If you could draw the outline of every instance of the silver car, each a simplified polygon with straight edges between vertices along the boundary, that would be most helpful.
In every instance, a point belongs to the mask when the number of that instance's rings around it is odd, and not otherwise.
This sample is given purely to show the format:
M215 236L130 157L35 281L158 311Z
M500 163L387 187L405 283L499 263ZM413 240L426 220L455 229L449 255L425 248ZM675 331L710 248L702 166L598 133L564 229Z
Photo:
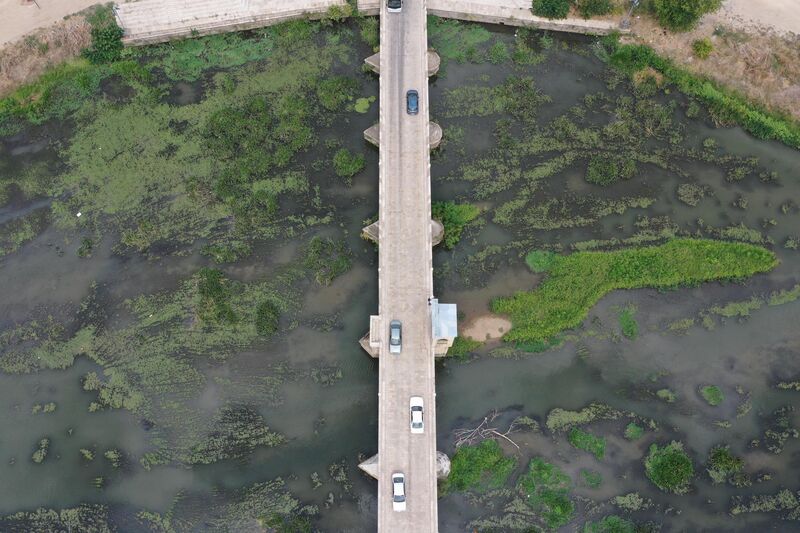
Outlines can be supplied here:
M390 323L390 334L389 341L390 353L398 354L401 353L402 337L402 326L400 321L396 320L392 320Z
M393 511L406 511L406 506L405 481L404 475L405 474L399 473L392 474L393 494Z
M423 408L423 398L418 396L410 397L410 407L411 421L410 425L411 433L416 434L424 433Z

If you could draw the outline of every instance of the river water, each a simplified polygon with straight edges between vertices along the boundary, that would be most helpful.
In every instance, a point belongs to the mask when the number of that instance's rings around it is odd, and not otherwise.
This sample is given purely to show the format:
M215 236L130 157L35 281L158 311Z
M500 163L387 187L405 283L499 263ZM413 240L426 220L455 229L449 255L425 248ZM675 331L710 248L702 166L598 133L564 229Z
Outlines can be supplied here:
M642 164L633 180L613 186L610 196L640 194L655 199L651 207L606 216L592 224L548 231L494 223L489 212L510 194L478 198L458 175L463 164L486 157L496 144L492 134L498 115L447 118L446 92L465 85L496 84L513 74L528 74L552 101L539 109L538 123L545 125L594 93L625 94L629 87L606 88L606 66L591 53L591 40L555 35L542 63L526 67L446 61L444 74L431 81L432 116L448 131L461 127L464 140L448 143L432 158L433 200L472 200L488 209L483 224L467 229L457 249L434 251L436 296L459 305L464 323L488 313L490 299L533 287L541 279L526 270L514 241L547 246L631 236L639 216L667 217L684 233L696 232L699 218L712 228L741 223L759 229L766 218L778 221L765 229L781 262L773 271L736 284L710 284L670 291L617 291L602 299L570 341L542 353L515 352L507 359L490 355L502 342L490 341L466 362L448 360L437 363L438 449L453 455L453 429L476 426L492 410L501 411L500 425L517 415L528 415L543 425L551 408L579 409L596 401L655 420L660 428L631 443L622 437L625 422L598 422L591 430L607 437L607 454L602 462L569 446L563 434L521 433L514 438L521 449L502 443L522 464L539 455L561 467L574 481L573 497L580 498L576 518L564 531L618 511L607 500L635 491L655 504L630 516L635 520L660 522L663 531L751 531L758 527L783 531L798 529L779 513L730 516L731 497L798 489L796 472L800 443L790 438L779 455L751 444L762 438L774 409L796 403L798 393L774 386L800 377L800 302L761 307L743 318L712 317L714 328L701 326L701 315L715 304L760 298L800 282L800 252L782 246L789 237L800 237L800 221L796 205L783 214L779 206L790 200L800 203L800 153L777 143L757 141L738 128L715 128L707 115L687 119L681 95L659 95L660 101L679 100L673 117L683 132L683 147L699 147L703 139L714 138L721 153L759 160L759 168L779 173L778 183L763 183L754 177L730 184L719 165L688 158L667 169ZM362 131L377 120L376 104L365 114L354 114L319 136L336 135L343 144L366 155L366 167L348 188L323 175L315 179L336 209L338 226L320 230L343 232L353 253L353 267L327 287L306 284L294 327L269 342L257 343L221 361L209 360L200 364L206 383L191 401L191 408L207 417L244 394L226 389L224 380L270 375L274 364L283 362L299 374L280 383L275 397L249 399L271 428L288 440L275 448L260 447L246 457L190 467L172 464L145 469L137 461L152 445L148 422L125 409L87 410L97 393L82 390L81 377L102 368L83 356L68 368L21 375L0 374L0 514L44 508L63 509L86 503L108 504L112 521L123 531L145 531L143 523L133 518L141 509L166 514L181 500L195 503L179 507L188 530L208 531L206 498L282 476L293 496L320 509L313 526L326 531L374 531L376 482L357 471L357 463L377 450L377 364L357 344L377 306L376 247L358 237L363 221L377 212L377 154L362 138ZM88 258L77 257L78 237L47 226L37 236L0 260L0 325L5 331L32 319L60 322L74 329L80 303L96 286L109 328L123 327L127 318L119 311L123 300L174 288L210 261L194 248L185 254L150 258L114 247L115 238L103 239ZM698 471L689 496L662 493L645 478L642 459L651 443L682 440ZM70 129L51 124L2 141L3 169L11 174L36 162L53 161ZM257 244L251 256L222 268L228 277L245 282L264 279L298 256L297 239ZM712 485L702 466L710 446L725 443L743 459L752 479L767 472L771 478L747 488ZM440 531L466 531L468 522L490 511L455 493L440 500ZM584 163L570 165L548 179L541 197L599 193L583 180ZM0 210L0 225L50 205L46 197L25 201L12 197ZM694 208L679 201L674 191L687 177L713 191ZM640 335L632 341L621 336L616 315L626 304L635 306ZM491 244L500 248L493 261L479 263L484 270L467 275L457 268ZM192 102L201 89L179 81L168 96L176 106ZM697 391L704 384L716 384L726 395L720 407L707 406ZM342 375L329 386L302 373L323 366L338 369ZM580 469L600 471L604 482L596 490L579 485ZM333 480L328 466L344 460L351 487ZM30 458L42 437L50 440L46 459L38 464ZM127 459L117 468L101 456L105 450L120 450ZM488 27L492 39L511 44L514 38L507 29ZM377 95L377 78L362 77L362 96ZM678 399L671 404L654 397L655 389L673 390ZM337 66L338 72L359 77L357 61ZM748 397L753 408L737 418L737 409ZM31 412L50 401L56 404L55 412ZM668 327L682 318L695 321L684 329ZM745 210L730 205L742 195L749 201ZM367 56L367 47L354 41L353 51ZM80 449L92 450L96 458L87 462ZM323 485L315 489L310 478L317 473ZM730 428L713 424L727 419Z

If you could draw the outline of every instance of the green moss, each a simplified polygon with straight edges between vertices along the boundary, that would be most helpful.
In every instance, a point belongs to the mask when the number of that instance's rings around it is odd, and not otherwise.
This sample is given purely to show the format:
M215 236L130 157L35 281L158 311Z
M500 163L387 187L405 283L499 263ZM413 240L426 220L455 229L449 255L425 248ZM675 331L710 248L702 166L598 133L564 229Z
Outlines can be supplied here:
M724 396L720 388L714 385L705 385L700 388L700 393L704 399L709 405L713 406L717 406L721 404L724 400Z
M514 297L496 299L492 305L493 311L511 316L513 328L504 338L509 341L533 341L547 339L563 330L579 325L593 305L610 290L646 287L666 288L719 279L737 279L772 269L778 263L774 255L766 249L744 244L688 239L676 239L660 246L605 252L580 252L565 256L557 256L547 278L535 291L517 293Z
M573 428L568 435L569 442L575 447L588 452L594 455L599 460L603 459L605 452L606 443L605 438L596 436L590 433L584 431L578 428Z
M452 458L450 474L446 480L440 482L439 491L442 496L451 492L476 491L481 492L487 489L502 487L517 463L515 458L505 456L497 442L493 440L485 440L477 445L466 445L458 448Z
M557 529L572 520L575 510L575 505L569 494L571 483L570 478L565 474L558 467L539 458L535 458L530 461L528 471L519 478L517 486L528 506L532 508L549 529Z
M478 207L471 204L457 204L451 201L444 202L433 202L431 207L432 217L442 223L444 227L444 242L446 249L453 249L460 239L464 228L467 224L479 216L480 210Z
M624 435L627 440L638 440L642 436L644 432L644 428L640 426L635 423L631 422L625 427Z
M638 335L639 329L639 325L634 316L636 312L636 308L632 305L628 305L621 310L618 316L621 329L624 336L630 339L635 339Z
M678 494L686 494L689 490L690 484L694 476L694 467L691 459L684 450L682 443L673 440L671 443L661 448L656 444L651 445L649 452L645 460L645 471L648 478L661 490Z

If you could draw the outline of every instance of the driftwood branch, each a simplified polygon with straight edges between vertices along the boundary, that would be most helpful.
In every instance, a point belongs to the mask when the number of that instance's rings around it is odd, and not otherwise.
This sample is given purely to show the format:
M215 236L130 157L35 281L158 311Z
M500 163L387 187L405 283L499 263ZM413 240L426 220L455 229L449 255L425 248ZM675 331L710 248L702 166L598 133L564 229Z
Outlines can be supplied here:
M499 416L498 411L494 410L486 416L476 428L466 428L458 429L453 432L455 439L455 444L456 448L465 445L470 445L480 441L492 438L501 438L514 445L517 449L521 448L508 436L519 429L513 421L506 430L502 431L497 427L491 427L492 422Z

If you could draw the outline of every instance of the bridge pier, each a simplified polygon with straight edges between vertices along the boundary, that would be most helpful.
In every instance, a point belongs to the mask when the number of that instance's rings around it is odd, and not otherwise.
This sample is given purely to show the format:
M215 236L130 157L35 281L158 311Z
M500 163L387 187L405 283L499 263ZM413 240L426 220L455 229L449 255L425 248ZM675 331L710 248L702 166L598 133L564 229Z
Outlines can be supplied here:
M440 146L443 136L443 129L436 123L429 120L429 146L430 150L434 150ZM375 124L364 131L364 139L368 142L377 147L380 147L380 129L379 124Z
M444 234L444 228L440 221L432 219L431 222L431 240L432 246L436 246L443 240ZM362 237L379 245L379 222L376 221L368 226L362 228Z
M440 57L436 51L429 49L427 52L427 75L430 77L436 75L440 69L441 61ZM364 60L365 64L376 74L380 74L380 52L368 57Z
M443 452L436 450L436 475L438 480L443 480L448 477L451 469L451 463L449 457ZM378 470L379 460L377 452L376 454L361 462L358 466L361 470L373 478L378 480Z
M379 315L370 315L370 326L369 330L359 341L360 346L373 358L378 358L380 353L381 332L382 322Z

